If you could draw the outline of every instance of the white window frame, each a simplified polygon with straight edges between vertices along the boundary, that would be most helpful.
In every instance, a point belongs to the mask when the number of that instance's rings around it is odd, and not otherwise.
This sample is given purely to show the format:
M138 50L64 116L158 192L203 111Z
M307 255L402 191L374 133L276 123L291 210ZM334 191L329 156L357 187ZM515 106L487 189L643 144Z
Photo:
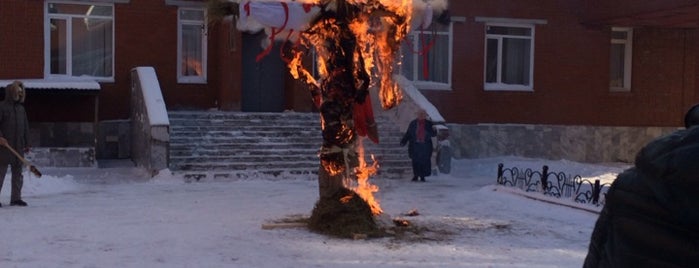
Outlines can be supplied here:
M633 28L627 27L612 27L611 32L626 32L626 39L615 39L612 34L611 44L620 44L624 45L624 54L623 87L614 87L610 85L610 91L615 92L627 92L631 90L632 63L632 59L633 35Z
M115 30L116 21L114 14L114 3L123 3L129 1L125 1L111 0L113 1L101 0L94 1L79 0L67 1L53 0L53 1L44 1L44 77L48 79L51 78L66 79L64 78L83 80L81 79L103 82L114 82L115 70ZM79 18L87 19L89 17L72 14L49 14L49 4L97 5L106 6L110 6L113 12L111 17L103 16L89 16L96 18L112 20L112 45L111 43L112 53L111 69L112 71L111 76L106 77L84 76L86 75L76 76L72 76L72 18ZM67 35L71 37L67 39L66 58L66 70L67 74L51 74L51 23L51 19L60 19L65 20L68 26L66 30Z
M202 7L179 7L177 12L178 16L177 19L178 23L177 30L177 75L178 83L202 84L207 83L207 76L208 72L207 70L208 60L207 58L208 52L206 16L207 16L206 9ZM202 75L198 76L186 76L182 74L183 70L182 68L183 64L182 60L183 58L182 52L183 34L182 29L184 25L190 25L201 26L202 30L201 41L202 53L201 57L202 61ZM183 10L203 11L203 20L185 20L180 17Z
M433 32L429 29L425 30L415 29L409 33L412 40L416 40L411 43L413 51L420 51L419 42L419 34L422 33L441 35L448 35L448 44L447 59L446 59L448 66L447 83L427 80L411 80L414 86L419 89L426 90L452 90L453 60L453 38L454 40L453 30L454 22L459 20L452 20L449 25L447 31L441 31ZM413 53L412 51L402 53L403 61L410 60L412 64L412 77L418 79L421 70L419 62L421 55Z
M535 57L534 53L535 49L535 23L529 23L505 22L501 20L496 21L486 21L484 29L485 33L484 48L484 69L483 74L484 90L491 91L533 91L534 86L534 61ZM501 68L497 68L497 78L495 83L490 83L486 82L487 76L487 50L488 40L493 38L498 39L498 66L502 66L502 40L506 38L521 39L528 39L530 42L529 75L529 85L520 85L506 84L501 82L502 77ZM531 35L527 37L508 35L487 34L487 30L489 26L504 27L527 28L531 30Z

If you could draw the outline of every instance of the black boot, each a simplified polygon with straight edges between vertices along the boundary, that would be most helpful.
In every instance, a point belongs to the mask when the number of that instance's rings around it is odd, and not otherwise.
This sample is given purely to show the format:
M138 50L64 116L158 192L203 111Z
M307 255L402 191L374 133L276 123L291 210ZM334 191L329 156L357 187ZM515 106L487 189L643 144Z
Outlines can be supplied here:
M412 179L412 181L418 181L418 177L416 176L415 175Z
M10 204L10 206L27 206L27 203L24 201L20 199L20 200L11 201Z
M425 177L420 177L420 181L423 182L425 182Z

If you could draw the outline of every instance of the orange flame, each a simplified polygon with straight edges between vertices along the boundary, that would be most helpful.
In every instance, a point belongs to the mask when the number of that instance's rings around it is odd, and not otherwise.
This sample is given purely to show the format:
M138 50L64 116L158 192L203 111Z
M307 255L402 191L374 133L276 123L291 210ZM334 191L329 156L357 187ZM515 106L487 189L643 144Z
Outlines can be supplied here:
M363 138L359 140L358 152L359 156L359 166L354 169L357 177L356 181L356 185L347 180L345 180L346 187L352 190L365 200L370 207L373 215L380 215L383 211L380 206L378 199L373 194L379 191L379 187L370 183L369 180L370 176L374 175L378 170L379 166L373 155L371 155L372 163L369 167L365 160L365 150L362 142Z
M290 73L294 79L299 79L303 77L307 84L317 85L317 81L309 71L303 67L303 53L299 52L295 52L293 58L289 61L288 65Z
M373 73L378 81L379 98L383 109L391 109L400 103L403 97L399 87L393 78L394 67L397 63L400 43L407 35L410 29L410 22L413 8L412 0L346 0L347 3L357 6L361 6L365 12L350 22L349 27L356 38L363 59L364 67L367 73ZM303 52L297 51L289 64L290 72L295 79L303 78L309 84L318 85L318 80L326 79L330 75L327 71L326 60L331 57L333 51L327 51L327 40L337 40L339 29L334 19L329 19L324 23L313 24L308 31L300 33L301 45L315 48L315 59L319 77L313 77L312 73L306 70L300 59L304 56ZM318 4L323 1L317 0L308 0L302 2Z
M347 195L341 198L340 197L340 202L344 204L347 204L353 197L353 195L349 194L351 195Z

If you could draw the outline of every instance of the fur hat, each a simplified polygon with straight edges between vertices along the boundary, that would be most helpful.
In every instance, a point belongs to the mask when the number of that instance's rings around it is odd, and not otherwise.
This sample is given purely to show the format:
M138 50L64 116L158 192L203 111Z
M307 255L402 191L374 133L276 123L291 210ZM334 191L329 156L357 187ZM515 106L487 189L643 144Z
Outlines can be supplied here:
M24 84L20 81L15 81L6 87L5 96L5 100L8 101L10 100L15 101L20 103L24 103L26 97L26 93Z

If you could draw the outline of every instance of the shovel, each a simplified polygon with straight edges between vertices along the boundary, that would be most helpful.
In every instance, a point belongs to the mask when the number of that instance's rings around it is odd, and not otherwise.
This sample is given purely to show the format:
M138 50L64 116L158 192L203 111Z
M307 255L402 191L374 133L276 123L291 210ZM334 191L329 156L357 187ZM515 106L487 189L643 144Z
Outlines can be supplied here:
M9 150L20 160L24 163L24 165L28 166L31 172L35 175L40 178L42 175L42 173L33 165L19 154L10 146L6 144L4 146Z

